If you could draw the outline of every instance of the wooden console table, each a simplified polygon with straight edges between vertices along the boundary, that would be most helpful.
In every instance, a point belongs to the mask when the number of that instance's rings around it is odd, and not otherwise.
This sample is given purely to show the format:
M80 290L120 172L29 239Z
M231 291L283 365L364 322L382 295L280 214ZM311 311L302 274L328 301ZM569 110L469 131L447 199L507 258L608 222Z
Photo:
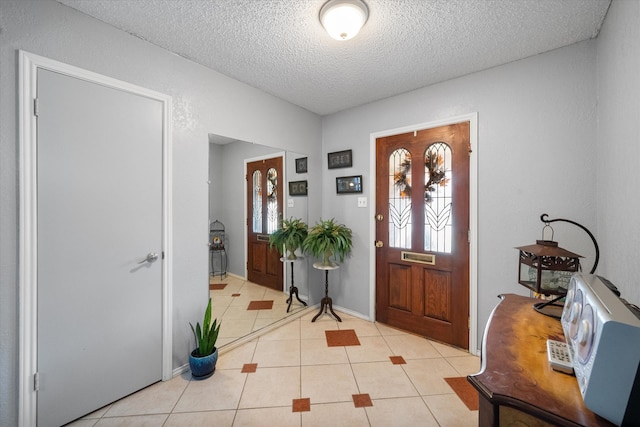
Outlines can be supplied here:
M491 315L484 334L481 359L482 363L481 372L467 377L469 382L479 391L479 423L480 427L507 425L540 426L612 426L613 424L595 414L585 407L575 376L565 374L552 370L548 362L546 350L546 339L565 341L560 321L533 311L532 304L540 300L511 294L500 296L501 300Z

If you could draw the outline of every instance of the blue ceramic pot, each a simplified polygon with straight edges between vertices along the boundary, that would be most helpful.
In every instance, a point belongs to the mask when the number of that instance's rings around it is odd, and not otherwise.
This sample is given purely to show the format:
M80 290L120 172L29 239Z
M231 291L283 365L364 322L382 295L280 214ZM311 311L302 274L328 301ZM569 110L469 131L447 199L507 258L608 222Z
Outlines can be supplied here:
M201 357L196 356L197 350L192 351L189 358L189 362L192 373L193 379L205 379L213 375L217 361L218 357L218 351L216 347L213 353L207 356Z

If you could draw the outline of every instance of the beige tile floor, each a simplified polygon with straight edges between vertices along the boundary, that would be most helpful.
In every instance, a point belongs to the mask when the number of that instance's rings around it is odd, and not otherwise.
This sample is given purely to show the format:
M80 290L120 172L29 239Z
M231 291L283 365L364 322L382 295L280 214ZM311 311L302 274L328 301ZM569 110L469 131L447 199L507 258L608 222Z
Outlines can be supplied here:
M206 380L192 380L189 372L166 382L160 382L76 421L72 426L235 426L442 426L463 427L478 425L478 413L467 408L445 381L446 377L464 376L477 372L480 366L479 358L461 350L427 340L399 330L341 313L342 323L325 314L312 323L317 307L291 317L289 322L239 345L229 345L227 352L222 349L214 375ZM361 346L328 347L324 331L354 329ZM240 326L243 321L238 297L229 297L225 310L221 297L215 306L223 318L231 308ZM249 313L239 331L247 331L259 327L261 319L274 318L266 313ZM293 412L293 400L309 398L310 411ZM368 394L373 406L355 407L353 397L357 394ZM283 299L282 294L262 289L263 294L255 299L271 296ZM255 373L242 373L244 364L258 364ZM402 356L407 364L391 364L389 356ZM273 311L286 311L286 305L274 301ZM231 329L232 317L226 317L225 327ZM228 339L236 337L230 332ZM241 290L244 283L237 283ZM213 298L219 295L212 291Z
M212 317L220 320L224 325L220 330L218 345L222 347L237 340L291 316L299 315L301 311L307 308L299 302L295 297L287 314L287 303L288 293L279 292L244 280L234 276L229 275L223 278L217 276L209 278L211 284L226 284L224 289L211 291L212 303ZM250 301L269 300L274 301L272 310L246 310Z

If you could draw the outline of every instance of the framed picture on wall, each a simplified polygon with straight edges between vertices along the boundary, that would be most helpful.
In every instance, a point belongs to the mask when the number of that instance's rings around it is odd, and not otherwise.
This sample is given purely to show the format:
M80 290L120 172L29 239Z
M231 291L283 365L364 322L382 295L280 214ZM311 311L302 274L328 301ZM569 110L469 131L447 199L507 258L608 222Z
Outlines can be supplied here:
M303 157L305 158L301 158L295 159L296 174L297 173L307 173L307 157Z
M363 193L362 178L362 174L357 176L337 177L336 180L336 188L337 194L359 193Z
M289 182L289 196L306 196L307 194L307 181L305 180L303 181L295 181Z
M328 153L328 168L330 169L350 167L352 166L352 150L345 150L337 152Z

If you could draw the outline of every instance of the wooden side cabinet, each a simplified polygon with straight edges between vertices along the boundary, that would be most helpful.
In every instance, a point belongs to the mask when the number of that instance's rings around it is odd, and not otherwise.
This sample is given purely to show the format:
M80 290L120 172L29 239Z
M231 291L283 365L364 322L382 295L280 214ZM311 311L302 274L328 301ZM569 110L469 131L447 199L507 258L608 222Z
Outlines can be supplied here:
M548 362L546 344L547 339L565 341L560 321L534 311L532 305L540 300L511 294L500 296L501 300L494 310L486 327L483 340L480 373L468 376L468 380L479 392L479 423L480 427L497 426L613 426L610 422L585 408L575 376L553 371Z

